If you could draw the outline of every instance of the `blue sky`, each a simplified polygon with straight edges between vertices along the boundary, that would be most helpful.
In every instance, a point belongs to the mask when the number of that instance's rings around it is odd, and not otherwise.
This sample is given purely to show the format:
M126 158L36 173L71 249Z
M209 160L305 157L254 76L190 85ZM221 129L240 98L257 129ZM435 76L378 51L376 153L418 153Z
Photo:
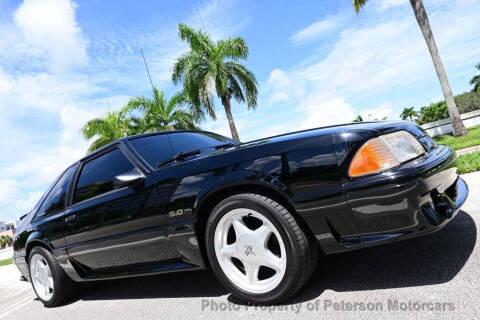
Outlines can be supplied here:
M28 211L59 172L86 153L88 143L82 139L79 130L86 121L122 106L132 96L150 94L150 89L139 50L143 47L150 66L154 83L169 95L178 90L169 80L173 60L187 48L177 37L177 22L207 30L214 39L238 35L244 37L249 45L250 55L246 65L256 74L259 84L259 103L256 111L247 111L244 105L234 104L233 110L241 140L247 140L290 131L352 121L359 113L366 118L383 118L396 119L404 107L426 105L443 97L426 47L407 0L371 0L359 15L354 14L349 0L329 1L325 0L288 2L268 1L192 1L32 0L18 1L0 0L0 151L0 220L11 220ZM476 0L424 0L442 57L454 92L461 93L470 89L468 81L475 72L474 65L480 61L480 2ZM217 103L218 121L204 121L202 128L229 136L228 127L221 104Z

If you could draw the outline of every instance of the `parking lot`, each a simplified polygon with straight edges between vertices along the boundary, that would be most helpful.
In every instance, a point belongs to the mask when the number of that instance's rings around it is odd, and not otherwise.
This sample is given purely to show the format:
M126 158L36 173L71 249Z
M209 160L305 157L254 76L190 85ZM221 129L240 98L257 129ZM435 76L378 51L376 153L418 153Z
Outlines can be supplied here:
M305 288L291 301L281 306L261 307L241 305L224 290L209 271L184 272L157 276L94 283L83 286L82 291L75 299L58 308L48 309L35 299L29 283L18 281L19 275L14 266L0 267L0 319L180 319L241 318L245 319L288 318L315 319L325 316L329 318L407 318L418 317L460 319L478 319L480 315L478 303L480 299L480 254L477 235L480 223L480 173L463 175L470 188L470 195L460 214L442 230L434 234L393 244L370 248L353 252L321 257L315 275Z

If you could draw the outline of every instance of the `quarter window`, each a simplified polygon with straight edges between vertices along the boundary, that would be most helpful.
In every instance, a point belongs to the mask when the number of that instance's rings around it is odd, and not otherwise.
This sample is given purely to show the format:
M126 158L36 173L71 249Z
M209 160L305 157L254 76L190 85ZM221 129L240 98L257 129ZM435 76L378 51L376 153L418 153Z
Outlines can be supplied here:
M135 169L133 165L126 157L120 149L116 149L109 152L84 164L75 189L74 202L75 203L97 196L115 189L113 182L115 177Z
M42 216L55 213L60 211L64 209L66 204L65 205L66 196L70 180L75 170L76 166L73 166L67 169L51 190L38 210L39 213L38 216Z

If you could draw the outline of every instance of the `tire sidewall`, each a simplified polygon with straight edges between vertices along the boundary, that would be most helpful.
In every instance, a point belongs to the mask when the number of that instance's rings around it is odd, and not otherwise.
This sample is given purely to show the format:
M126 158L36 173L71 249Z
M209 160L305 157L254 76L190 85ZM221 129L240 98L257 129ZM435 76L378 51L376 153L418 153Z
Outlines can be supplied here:
M31 252L29 256L29 262L28 267L31 285L38 299L47 307L55 305L56 303L59 287L59 281L57 272L51 259L51 254L45 249L41 247L35 247ZM41 255L44 258L48 265L50 269L54 283L53 287L53 294L50 300L44 300L39 296L33 283L30 266L32 258L37 254Z
M207 223L206 240L207 255L215 273L223 285L237 296L249 302L264 303L268 303L276 300L285 295L295 282L298 265L298 249L293 235L289 229L288 225L284 218L273 207L256 196L251 194L240 194L228 198L219 203L212 212ZM250 293L238 287L230 281L223 271L218 262L213 244L214 242L215 230L221 218L230 211L239 208L244 208L254 210L265 216L275 227L278 231L284 242L287 260L287 265L283 278L276 288L266 293Z

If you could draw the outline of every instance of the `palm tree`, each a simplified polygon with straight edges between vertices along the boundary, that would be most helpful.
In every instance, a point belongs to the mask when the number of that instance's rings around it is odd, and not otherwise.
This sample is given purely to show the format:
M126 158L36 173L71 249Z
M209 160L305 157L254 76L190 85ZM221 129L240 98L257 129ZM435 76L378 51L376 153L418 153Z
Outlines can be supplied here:
M418 117L418 113L419 112L415 111L414 107L409 107L411 108L404 108L404 109L400 115L400 116L402 120L406 120L408 119L412 122L414 117Z
M480 92L480 73L479 75L475 75L470 81L470 84L474 86L475 87L471 90L474 92ZM475 66L476 70L477 68L480 72L480 63Z
M439 55L435 40L432 32L427 14L423 4L422 0L409 0L414 12L415 16L426 42L428 48L430 52L437 75L439 79L450 117L452 121L453 131L455 136L460 136L467 135L467 131L460 116L453 97L452 91L445 72L443 64ZM368 0L352 0L354 10L358 13Z
M211 118L216 119L212 95L214 90L224 106L233 139L239 141L238 133L233 118L231 110L231 97L240 102L246 102L249 109L257 107L257 82L253 73L236 61L248 58L248 48L244 39L237 37L213 42L207 33L193 29L183 24L179 24L179 37L190 45L190 50L179 57L174 65L172 79L174 83L183 82L183 89L196 115L203 116L207 113Z
M82 133L85 139L89 140L97 136L97 139L89 146L89 151L93 151L113 141L134 133L131 123L131 119L125 117L125 112L122 111L118 112L108 112L105 118L98 118L88 121L82 129Z
M364 121L361 115L359 115L352 121L355 122L363 122Z
M181 106L185 101L185 95L182 93L177 94L166 100L163 92L154 87L153 90L153 98L141 97L136 97L131 99L123 110L125 113L136 110L142 111L142 117L131 117L135 132L150 132L166 130L185 129L198 129L195 123L197 120L193 114L181 108Z

